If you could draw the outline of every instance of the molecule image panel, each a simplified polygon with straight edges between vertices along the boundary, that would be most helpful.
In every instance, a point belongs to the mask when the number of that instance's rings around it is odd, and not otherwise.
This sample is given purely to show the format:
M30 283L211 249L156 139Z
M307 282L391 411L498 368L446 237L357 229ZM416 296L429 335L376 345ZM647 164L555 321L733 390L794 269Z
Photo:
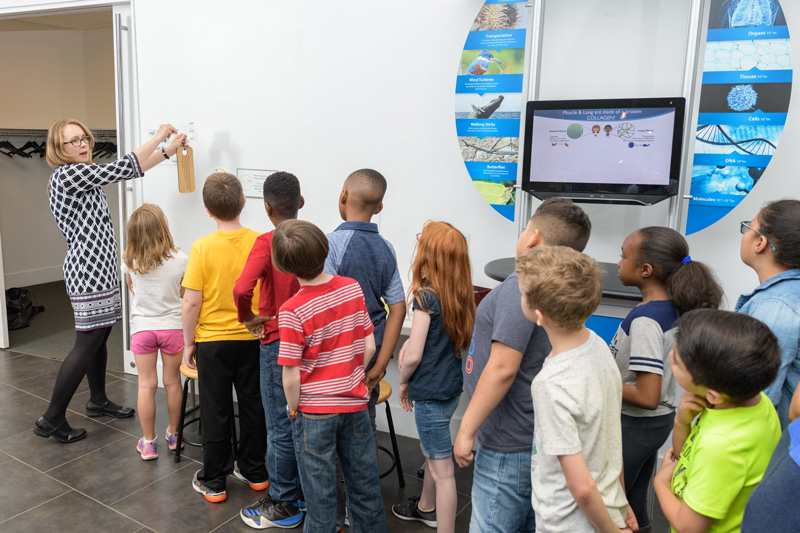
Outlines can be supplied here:
M579 124L575 123L570 125L567 129L567 135L573 139L577 139L581 137L583 133L583 127Z
M735 85L727 95L727 99L728 107L734 111L745 111L754 109L758 98L758 95L752 84L743 84L741 85Z

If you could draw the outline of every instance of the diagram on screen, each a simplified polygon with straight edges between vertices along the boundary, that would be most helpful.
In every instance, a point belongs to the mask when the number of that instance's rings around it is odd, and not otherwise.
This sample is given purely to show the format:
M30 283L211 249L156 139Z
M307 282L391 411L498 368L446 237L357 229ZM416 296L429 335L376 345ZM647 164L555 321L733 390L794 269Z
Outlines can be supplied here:
M636 129L634 125L626 122L621 124L617 126L617 134L620 138L624 139L628 139L632 137L636 133Z
M772 139L780 136L782 127L778 126L748 127L729 127L730 132L720 125L700 125L697 130L696 139L710 148L702 151L704 153L728 153L733 149L737 150L742 153L754 155L773 155L776 147Z

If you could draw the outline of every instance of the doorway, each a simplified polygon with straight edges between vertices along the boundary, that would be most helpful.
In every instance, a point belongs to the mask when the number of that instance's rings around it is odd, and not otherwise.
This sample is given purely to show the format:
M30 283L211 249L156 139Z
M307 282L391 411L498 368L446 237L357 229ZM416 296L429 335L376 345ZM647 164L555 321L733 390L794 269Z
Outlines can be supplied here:
M4 51L0 64L4 74L3 100L0 104L0 133L6 141L23 143L28 140L44 143L47 129L53 120L66 117L78 118L92 130L98 141L116 143L118 118L116 64L118 60L114 27L116 7L106 6L89 10L53 11L21 14L17 17L0 19L0 43ZM7 319L3 315L0 345L16 351L58 359L65 358L74 340L74 322L61 271L67 246L49 210L46 191L47 182L52 170L39 155L28 158L0 155L0 256L3 266L0 270L0 289L23 287L31 291L35 306L44 307L44 312L33 317L28 328L7 332ZM108 343L108 369L120 371L124 369L123 327L117 325ZM104 187L118 243L120 238L120 185ZM118 155L111 149L105 158L94 158L97 163L110 162Z

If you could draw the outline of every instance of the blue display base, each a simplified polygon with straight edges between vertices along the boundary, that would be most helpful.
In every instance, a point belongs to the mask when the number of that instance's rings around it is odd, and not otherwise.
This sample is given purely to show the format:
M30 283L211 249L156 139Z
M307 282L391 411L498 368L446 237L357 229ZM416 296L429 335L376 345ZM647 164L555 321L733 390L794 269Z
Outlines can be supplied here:
M623 319L619 318L593 315L586 320L586 327L594 332L599 336L608 344L610 344Z

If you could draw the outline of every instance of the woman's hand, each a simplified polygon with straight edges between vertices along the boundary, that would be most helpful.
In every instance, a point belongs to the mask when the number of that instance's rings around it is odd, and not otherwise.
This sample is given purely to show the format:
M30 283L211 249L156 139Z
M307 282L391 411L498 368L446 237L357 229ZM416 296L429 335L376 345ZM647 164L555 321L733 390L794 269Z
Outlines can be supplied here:
M181 147L183 143L184 144L188 145L188 141L186 143L187 135L182 133L175 136L169 145L165 150L170 157L174 156L178 151Z
M155 136L158 144L167 140L173 134L177 133L177 129L170 124L163 124L159 126L159 127Z

